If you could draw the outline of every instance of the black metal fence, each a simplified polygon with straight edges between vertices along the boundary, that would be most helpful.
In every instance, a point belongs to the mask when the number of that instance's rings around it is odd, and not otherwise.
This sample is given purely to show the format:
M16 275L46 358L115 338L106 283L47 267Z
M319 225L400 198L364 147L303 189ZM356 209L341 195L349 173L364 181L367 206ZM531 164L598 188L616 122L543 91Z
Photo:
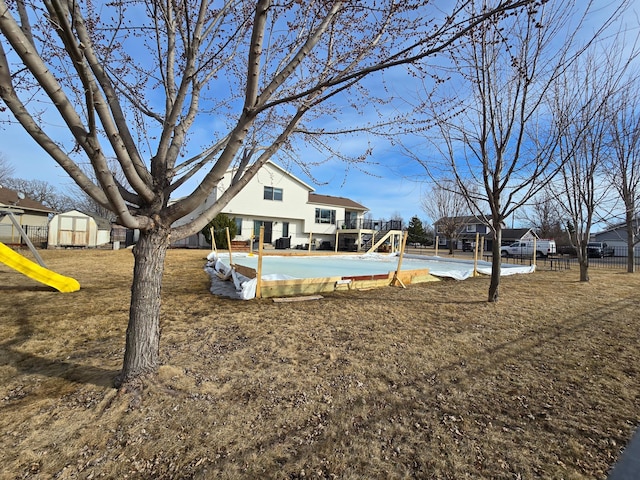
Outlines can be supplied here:
M35 226L23 225L22 228L33 245L38 248L46 248L48 241L48 227L44 226ZM6 244L17 245L21 246L26 244L20 233L13 225L8 224L4 225L0 225L0 241Z
M606 268L623 270L627 268L627 247L613 247L613 256L609 250L608 255L602 257L594 255L589 257L589 266L596 268ZM536 264L542 269L567 269L578 268L579 264L576 254L557 254L546 257L536 258ZM502 263L507 263L525 265L531 265L533 260L530 256L511 256L501 258ZM435 254L435 250L434 246L412 246L407 248L410 253L416 253L424 255L431 255ZM467 259L472 258L473 252L466 252L456 249L452 256ZM634 265L640 272L640 247L636 247L634 251ZM439 247L438 254L442 256L449 256L449 252L448 248ZM482 260L491 261L492 257L491 252L483 252Z
M577 256L564 254L565 255L552 255L548 257L540 258L536 258L536 264L542 268L547 267L552 269L561 268L578 268L579 264ZM589 257L589 267L619 269L626 269L628 264L628 259L625 253L624 257L619 255L600 257ZM527 265L532 265L532 257L502 257L502 262ZM640 255L634 252L634 263L635 267L640 267ZM491 255L485 255L485 260L490 260Z

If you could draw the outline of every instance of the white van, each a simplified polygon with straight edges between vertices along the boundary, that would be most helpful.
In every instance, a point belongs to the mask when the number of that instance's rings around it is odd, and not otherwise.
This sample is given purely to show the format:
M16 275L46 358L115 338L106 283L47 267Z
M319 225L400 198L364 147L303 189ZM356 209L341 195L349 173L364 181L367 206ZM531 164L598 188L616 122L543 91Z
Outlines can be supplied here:
M501 246L501 257L532 257L534 249L534 241L520 241L507 246ZM554 240L546 240L540 239L535 242L536 257L543 258L556 253L556 244Z

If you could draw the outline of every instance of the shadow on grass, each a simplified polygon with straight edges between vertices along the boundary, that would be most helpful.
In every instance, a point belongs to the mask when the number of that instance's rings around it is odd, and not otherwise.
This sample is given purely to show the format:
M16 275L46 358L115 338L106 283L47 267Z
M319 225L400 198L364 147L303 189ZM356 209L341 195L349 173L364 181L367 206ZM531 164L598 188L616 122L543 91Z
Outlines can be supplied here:
M457 445L457 427L452 424L451 408L450 402L458 407L465 407L459 415L454 407L455 416L471 417L472 421L501 423L500 416L494 417L496 406L489 403L477 405L472 392L458 403L448 400L454 390L465 389L466 379L472 386L477 378L494 378L505 383L493 401L512 401L517 393L532 395L526 387L533 389L538 385L522 385L517 381L510 387L508 377L495 377L501 370L511 375L509 367L513 365L524 367L539 361L543 365L556 359L552 351L544 350L546 344L561 343L563 338L576 339L599 324L601 330L607 330L609 317L620 317L635 301L631 297L623 302L611 303L572 318L566 322L524 330L516 338L495 344L435 367L431 370L409 375L392 372L378 379L388 382L388 390L384 395L379 391L362 395L362 400L351 398L347 401L335 401L329 406L317 405L314 416L304 425L283 422L278 428L265 432L257 439L248 438L246 444L234 455L221 455L212 464L221 471L232 468L235 461L284 445L293 437L299 442L290 448L296 453L290 457L274 458L272 468L291 468L297 461L301 467L306 462L319 462L318 456L326 455L337 449L349 451L353 437L361 436L383 449L388 448L391 456L394 452L385 442L394 435L402 435L414 428L419 430L418 438L425 444L441 445L443 450ZM512 441L517 428L525 423L534 433L528 434L533 438L537 429L545 440L544 429L550 429L552 435L562 435L563 442L570 438L580 443L580 424L573 431L565 429L565 424L571 419L566 412L551 410L555 423L535 419L528 421L525 413L546 411L543 404L520 408L517 402L514 407L503 406L502 416L511 420L502 430L505 442ZM433 474L436 464L409 446L406 453L395 452L399 456L394 462L404 462L408 469L425 476ZM572 471L585 475L591 474L598 465L597 460L586 466L567 456L564 460ZM344 428L351 431L351 436L332 436L323 433L330 424L347 422ZM439 473L443 476L454 475L460 467L442 460ZM609 432L617 442L625 443L625 432L618 424L611 426L619 429L616 434ZM559 449L551 449L543 460L551 459L567 453ZM486 475L495 473L490 460L482 460ZM535 462L530 465L523 460L524 464L515 464L514 468L534 469ZM388 431L386 439L370 432ZM554 391L559 402L566 393L562 391ZM332 473L343 474L351 467L342 465L343 470ZM204 478L205 471L197 471L196 478ZM617 447L611 446L609 454L615 456ZM475 459L470 457L459 461L473 463ZM445 441L448 432L453 440ZM423 425L434 425L429 430ZM395 424L401 424L395 432Z
M57 292L54 288L44 285L35 285L31 286L17 285L5 285L0 287L0 292Z
M13 349L2 346L0 349L0 366L8 365L18 370L21 374L32 375L41 375L52 378L60 378L74 383L91 384L100 387L114 387L114 379L120 370L109 369L67 361L46 358L28 353L17 351Z
M15 309L17 314L15 323L19 330L12 337L0 343L0 366L7 365L14 368L23 374L40 375L52 378L60 378L74 383L91 384L101 387L114 387L114 379L120 370L109 369L71 362L67 359L63 360L47 358L23 351L19 349L22 344L30 339L34 333L34 327L31 320L27 304L18 304ZM34 287L33 291L49 290L49 287L43 286L41 287ZM4 287L0 290L9 290L14 287Z

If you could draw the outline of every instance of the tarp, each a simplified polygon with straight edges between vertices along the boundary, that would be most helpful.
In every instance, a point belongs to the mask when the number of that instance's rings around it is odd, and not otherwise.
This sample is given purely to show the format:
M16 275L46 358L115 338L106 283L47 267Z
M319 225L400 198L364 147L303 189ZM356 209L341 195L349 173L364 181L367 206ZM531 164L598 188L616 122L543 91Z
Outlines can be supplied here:
M361 255L285 256L270 255L263 257L263 265L268 265L272 271L262 275L262 280L281 280L301 278L319 278L337 276L357 275L366 273L373 274L382 274L397 270L398 254L380 254L374 253ZM223 262L229 258L226 254L217 255L213 252L207 256L208 261L205 269L211 278L211 293L233 298L246 299L254 298L257 280L248 278L234 270ZM424 256L410 254L403 257L402 271L428 268L431 275L451 278L463 280L473 276L474 264L473 260L447 258L435 256ZM528 266L508 264L501 264L501 276L535 272L535 266ZM234 254L234 259L240 259L243 266L254 267L257 263L257 257L242 253ZM484 261L477 261L477 269L480 274L491 275L491 263Z

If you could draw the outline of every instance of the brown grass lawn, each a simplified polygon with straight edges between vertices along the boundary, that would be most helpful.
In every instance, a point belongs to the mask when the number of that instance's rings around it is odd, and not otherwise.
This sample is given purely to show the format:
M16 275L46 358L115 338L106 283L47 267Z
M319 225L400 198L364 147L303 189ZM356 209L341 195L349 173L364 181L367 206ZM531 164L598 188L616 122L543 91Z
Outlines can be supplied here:
M131 251L42 251L49 268L78 279L83 289L73 294L56 293L0 264L0 478L221 478L236 479L277 478L398 479L402 478L491 479L604 479L638 423L640 411L639 346L640 275L593 269L590 284L579 284L577 270L504 277L499 304L485 303L489 280L485 278L330 294L314 302L275 303L271 300L235 301L209 295L203 251L169 251L163 294L161 368L141 392L117 393L111 383L121 365L128 308L132 261Z

